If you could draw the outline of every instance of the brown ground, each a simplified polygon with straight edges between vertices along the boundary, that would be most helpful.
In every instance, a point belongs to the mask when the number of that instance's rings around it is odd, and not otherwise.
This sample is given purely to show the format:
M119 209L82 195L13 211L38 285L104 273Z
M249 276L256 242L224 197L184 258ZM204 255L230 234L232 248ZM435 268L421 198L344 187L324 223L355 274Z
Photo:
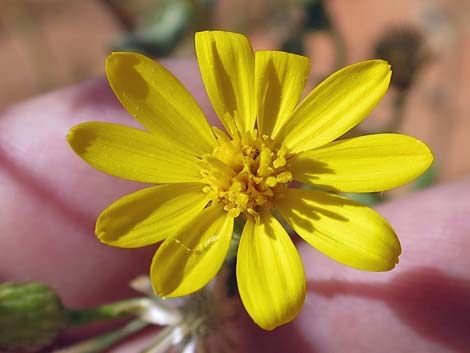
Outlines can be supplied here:
M470 5L467 0L399 0L395 1L359 0L351 1L331 0L326 2L332 17L345 39L348 51L347 63L370 58L374 41L392 25L412 25L418 28L425 34L427 46L432 54L432 59L422 72L405 108L405 120L401 131L425 140L434 151L439 165L440 180L446 180L470 174L470 158L466 155L470 148ZM121 32L123 26L109 11L102 1L94 0L71 1L61 0L1 0L0 8L0 108L34 95L91 77L101 75L103 71L103 61L109 50L110 44ZM219 0L216 26L235 29L249 22L259 21L255 15L246 18L246 9L263 11L262 0L253 7L253 0ZM332 69L333 52L330 40L323 33L309 36L308 51L313 63L312 73L314 78ZM276 33L280 32L281 25L266 33L265 26L250 29L255 46L259 48L271 48L276 45ZM369 127L384 125L387 108L391 101L390 94L367 122Z

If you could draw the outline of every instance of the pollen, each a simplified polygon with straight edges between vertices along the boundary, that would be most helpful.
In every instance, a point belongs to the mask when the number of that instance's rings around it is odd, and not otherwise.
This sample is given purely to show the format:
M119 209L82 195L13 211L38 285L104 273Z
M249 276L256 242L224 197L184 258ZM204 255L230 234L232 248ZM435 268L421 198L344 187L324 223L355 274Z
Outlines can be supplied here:
M286 156L287 152L285 147L276 145L274 141L266 135L261 135L256 129L242 136L231 139L221 130L213 128L217 137L218 145L211 154L205 155L203 159L203 166L201 172L205 186L203 190L208 196L212 203L222 203L226 211L233 217L237 217L241 214L247 217L254 217L258 220L261 209L268 209L273 207L273 198L284 190L292 179L292 175L287 166Z

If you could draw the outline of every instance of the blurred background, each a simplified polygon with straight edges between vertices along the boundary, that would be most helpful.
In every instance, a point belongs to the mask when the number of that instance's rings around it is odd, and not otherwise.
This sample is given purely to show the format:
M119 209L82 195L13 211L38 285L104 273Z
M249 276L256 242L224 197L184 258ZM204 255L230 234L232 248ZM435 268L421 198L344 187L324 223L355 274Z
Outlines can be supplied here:
M249 36L255 49L280 49L310 56L312 63L310 86L315 85L334 70L347 64L371 58L385 58L391 62L393 71L392 88L384 100L368 119L350 134L381 132L402 132L422 139L434 150L436 162L431 170L408 188L422 188L434 182L454 179L470 173L470 2L466 0L397 0L393 1L363 0L346 1L334 0L85 0L78 1L60 0L0 0L0 109L24 99L80 81L103 75L105 58L111 50L131 50L158 57L194 57L193 36L194 31L206 29L222 29L240 32ZM382 195L362 195L362 201L371 204L382 198Z

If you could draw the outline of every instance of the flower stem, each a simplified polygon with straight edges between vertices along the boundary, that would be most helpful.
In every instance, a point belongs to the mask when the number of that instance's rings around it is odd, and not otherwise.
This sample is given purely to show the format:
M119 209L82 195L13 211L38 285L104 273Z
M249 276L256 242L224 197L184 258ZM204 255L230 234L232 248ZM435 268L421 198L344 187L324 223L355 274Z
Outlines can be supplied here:
M173 326L169 326L162 329L151 344L139 353L162 353L167 352L173 345L180 343L175 341L175 331L177 328ZM180 336L182 335L177 335Z
M134 320L119 329L112 332L104 334L74 345L66 348L52 351L51 353L98 353L103 352L109 348L113 345L125 338L139 331L148 326L148 323L140 320Z
M102 321L106 321L133 315L137 315L139 312L139 308L143 307L144 303L149 299L146 298L134 298L100 306L94 308L84 309L68 309L66 312L68 326L77 326Z

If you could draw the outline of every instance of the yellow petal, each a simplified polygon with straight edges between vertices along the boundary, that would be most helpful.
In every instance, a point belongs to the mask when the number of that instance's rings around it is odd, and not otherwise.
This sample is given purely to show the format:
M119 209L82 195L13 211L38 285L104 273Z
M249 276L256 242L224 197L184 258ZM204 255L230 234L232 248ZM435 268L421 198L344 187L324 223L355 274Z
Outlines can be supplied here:
M271 330L292 320L299 312L303 304L305 296L305 277L302 263L296 248L287 233L282 226L273 216L265 214L261 217L261 222L257 224L252 218L248 219L242 234L237 255L237 268L236 268L238 287L241 299L250 316L262 329Z
M217 274L225 259L230 244L233 228L233 218L228 215L220 205L204 209L198 216L188 223L173 237L166 240L160 247L152 260L151 271L151 276L154 289L158 295L165 297L171 297L187 295L198 290L204 286Z
M181 83L166 69L162 65L151 59L139 54L121 52L111 53L106 62L106 74L113 91L127 111L137 119L144 127L150 131L161 141L185 152L199 156L212 151L216 143L215 138L199 106L191 95Z
M128 248L141 247L156 243L173 236L176 232L200 213L207 203L206 194L202 192L203 185L198 183L185 183L181 184L166 184L147 188L125 196L116 201L103 211L98 218L95 231L98 238L104 243L114 246Z
M262 133L274 138L280 128L290 116L298 102L303 91L307 80L309 76L310 64L309 59L306 57L279 51L257 51L255 54L255 83L257 120L259 129Z
M409 136L397 134L375 134L337 141L320 148L301 153L290 160L290 169L295 180L332 190L348 192L370 192L387 190L407 183L419 176L431 165L433 158L432 153L424 143Z
M336 139L363 120L376 105L384 95L389 85L391 73L389 64L382 60L370 60L346 67L336 72L326 79L303 100L294 112L292 117L284 126L277 137L285 143L291 153L298 153L324 145Z
M392 269L398 262L398 257L401 251L399 242L393 230L386 220L372 209L353 201L340 196L319 191L302 189L288 189L285 193L284 198L279 200L277 207L280 211L282 216L294 230L298 234L311 245L328 256L339 262L362 270L375 271L386 271Z
M226 129L232 136L236 136L237 131L246 132L253 128L255 120L254 108L252 105L254 90L254 55L250 44L247 38L241 34L217 31L196 32L195 41L196 51L201 74L209 97L218 116Z
M176 150L172 150L158 141L153 135L144 131L116 124L95 122L88 122L73 127L69 132L67 139L72 148L79 156L96 169L121 178L135 181L153 183L198 182L201 178L200 169L197 165L199 159L191 155Z

